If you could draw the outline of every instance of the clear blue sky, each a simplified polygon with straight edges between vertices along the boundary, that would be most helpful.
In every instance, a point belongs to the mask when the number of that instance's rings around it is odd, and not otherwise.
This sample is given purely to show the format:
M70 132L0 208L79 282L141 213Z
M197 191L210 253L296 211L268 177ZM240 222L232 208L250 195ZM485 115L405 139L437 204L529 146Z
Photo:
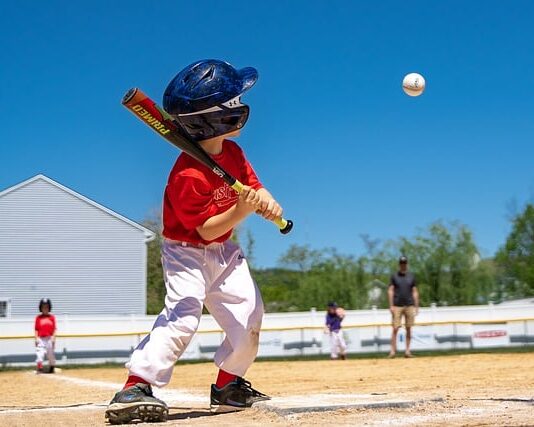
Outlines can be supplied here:
M351 1L292 1L282 2L220 1L4 2L0 18L1 64L0 189L5 188L41 172L131 219L141 220L151 208L159 207L168 172L178 153L129 114L120 104L121 95L132 86L138 86L159 101L167 82L185 65L202 58L223 58L238 67L255 66L261 78L244 100L252 107L250 119L239 141L265 184L272 190L296 225L292 235L283 238L272 225L254 217L246 223L257 239L256 263L269 267L292 242L317 247L334 246L344 253L359 254L362 249L360 233L386 239L410 234L437 219L459 220L471 227L484 256L491 256L507 236L506 202L529 198L534 182L534 1L363 2ZM403 75L414 70L425 75L428 91L417 99L404 96L400 86Z

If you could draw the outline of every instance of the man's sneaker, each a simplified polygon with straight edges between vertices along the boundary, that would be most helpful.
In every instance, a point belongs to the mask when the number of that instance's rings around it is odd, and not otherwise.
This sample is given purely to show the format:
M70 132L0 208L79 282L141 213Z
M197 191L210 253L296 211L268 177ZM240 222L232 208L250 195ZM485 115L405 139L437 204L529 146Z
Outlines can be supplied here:
M212 412L225 412L238 411L250 407L255 403L271 399L270 397L252 388L251 383L240 377L219 389L216 385L212 384L211 389L211 403L210 407Z
M106 419L112 424L124 424L137 419L143 422L162 422L167 420L168 414L168 407L164 402L154 397L151 386L147 384L139 383L117 393L109 404L105 414Z

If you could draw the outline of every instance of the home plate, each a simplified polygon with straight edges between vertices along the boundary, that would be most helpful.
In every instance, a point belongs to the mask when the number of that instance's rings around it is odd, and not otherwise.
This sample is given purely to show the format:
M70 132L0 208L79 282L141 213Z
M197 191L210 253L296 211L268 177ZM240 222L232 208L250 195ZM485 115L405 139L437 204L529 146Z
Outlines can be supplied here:
M341 409L356 408L364 409L375 408L408 408L422 402L421 400L412 400L395 397L388 397L386 393L380 394L328 394L315 394L275 397L268 401L255 404L254 407L272 412L282 416L307 412L316 412L333 411ZM440 398L429 400L436 401L444 401Z

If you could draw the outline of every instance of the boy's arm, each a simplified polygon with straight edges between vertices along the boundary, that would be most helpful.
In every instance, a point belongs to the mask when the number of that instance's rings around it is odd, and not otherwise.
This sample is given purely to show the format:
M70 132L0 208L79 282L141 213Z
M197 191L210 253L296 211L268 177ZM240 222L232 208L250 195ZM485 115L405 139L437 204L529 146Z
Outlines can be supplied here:
M54 329L51 337L53 346L55 346L56 338L56 330L57 330L56 326L56 322L55 315L53 319L54 325Z
M259 214L264 218L271 221L277 218L282 217L283 211L280 205L276 201L269 191L263 187L257 190L260 197L259 208L255 211Z
M38 326L38 321L37 317L35 318L34 327L35 344L37 347L38 343L38 339L39 337L37 328Z
M250 214L259 209L260 197L257 191L248 186L244 186L243 190L239 195L238 203L226 211L222 213L209 218L200 226L195 229L203 239L209 241L214 240L223 235L233 228Z
M283 212L282 209L271 194L260 182L252 166L241 149L239 148L242 158L242 168L241 179L244 184L250 186L255 189L260 196L260 201L259 208L255 211L264 218L271 221L282 216Z

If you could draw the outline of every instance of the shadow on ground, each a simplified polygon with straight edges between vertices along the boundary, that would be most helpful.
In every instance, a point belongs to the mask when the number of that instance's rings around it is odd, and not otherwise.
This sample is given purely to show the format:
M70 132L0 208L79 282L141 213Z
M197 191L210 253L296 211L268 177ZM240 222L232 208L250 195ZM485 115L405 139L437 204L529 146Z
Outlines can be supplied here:
M203 409L181 408L170 408L173 409L177 409L179 410L184 409L185 411L183 412L169 413L168 419L169 421L176 420L183 420L200 418L205 417L213 417L218 415L222 415L222 413L214 413L207 409Z

